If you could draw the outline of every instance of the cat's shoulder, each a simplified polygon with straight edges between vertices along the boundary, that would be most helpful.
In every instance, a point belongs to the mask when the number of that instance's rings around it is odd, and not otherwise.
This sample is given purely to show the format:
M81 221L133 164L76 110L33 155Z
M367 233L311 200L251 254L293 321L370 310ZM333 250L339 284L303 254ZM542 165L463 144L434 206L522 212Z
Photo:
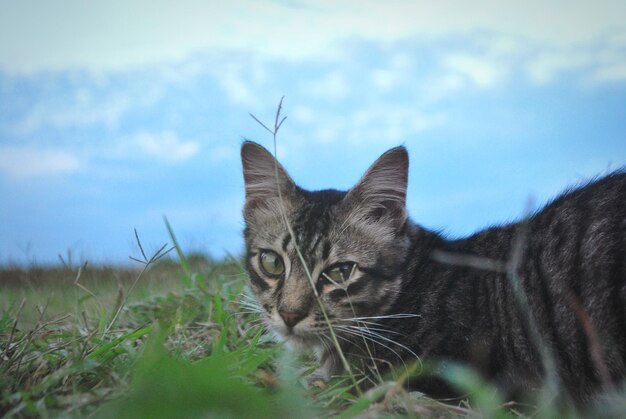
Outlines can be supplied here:
M545 209L557 207L563 204L575 204L579 203L584 204L591 202L604 201L613 201L616 199L626 198L626 167L602 175L598 175L591 178L580 181L566 188L562 192L547 203L538 213Z
M462 249L469 245L475 246L480 243L490 246L500 241L509 239L517 234L520 227L525 226L528 221L532 224L548 219L561 218L568 218L574 221L580 218L583 213L592 216L590 212L579 210L585 208L603 206L614 213L626 208L626 167L607 173L580 181L567 187L536 210L517 220L490 225L475 232L469 236L448 240L448 245ZM568 213L572 217L565 217ZM626 212L622 215L626 217Z

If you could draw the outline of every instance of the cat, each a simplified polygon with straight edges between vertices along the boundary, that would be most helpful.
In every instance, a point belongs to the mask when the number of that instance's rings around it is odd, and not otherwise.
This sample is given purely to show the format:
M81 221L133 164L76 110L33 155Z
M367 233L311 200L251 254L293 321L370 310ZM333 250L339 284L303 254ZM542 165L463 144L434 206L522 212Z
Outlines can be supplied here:
M509 395L524 394L542 387L551 372L568 400L587 402L604 388L619 386L626 374L626 173L620 170L564 194L520 222L488 228L464 239L450 240L409 220L406 204L409 161L405 147L395 147L382 155L350 191L325 190L308 191L298 187L269 151L254 142L245 141L241 151L246 198L244 206L246 265L250 286L271 331L294 347L315 348L321 367L313 376L327 379L342 372L347 367L362 371L384 371L417 358L468 364ZM447 394L449 387L436 378L422 380L426 393ZM515 279L522 291L514 290Z

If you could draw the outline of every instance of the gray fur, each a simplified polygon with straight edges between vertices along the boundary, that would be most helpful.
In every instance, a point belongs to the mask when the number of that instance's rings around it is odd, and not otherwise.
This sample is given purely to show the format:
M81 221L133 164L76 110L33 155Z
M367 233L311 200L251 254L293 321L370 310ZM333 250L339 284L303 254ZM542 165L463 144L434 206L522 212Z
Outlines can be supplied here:
M300 189L268 151L253 142L245 142L241 150L246 191L245 218L246 261L252 289L263 310L270 329L295 346L316 347L325 378L343 370L315 294L319 297L344 352L356 368L381 370L413 360L417 356L439 361L451 360L469 364L510 394L524 393L540 386L547 375L533 331L554 355L556 374L564 393L579 403L588 400L603 386L621 384L626 373L626 175L618 172L565 194L523 222L490 228L462 240L451 241L408 220L405 206L409 157L403 147L394 148L380 157L351 191L328 190L313 192ZM268 249L280 255L286 267L280 278L264 277L259 266L259 253ZM353 274L344 284L329 280L328 271L343 262L353 266ZM518 276L531 313L526 312L506 273ZM593 353L594 336L584 331L580 320L587 316L600 342L601 354ZM299 318L293 328L284 324L285 313Z

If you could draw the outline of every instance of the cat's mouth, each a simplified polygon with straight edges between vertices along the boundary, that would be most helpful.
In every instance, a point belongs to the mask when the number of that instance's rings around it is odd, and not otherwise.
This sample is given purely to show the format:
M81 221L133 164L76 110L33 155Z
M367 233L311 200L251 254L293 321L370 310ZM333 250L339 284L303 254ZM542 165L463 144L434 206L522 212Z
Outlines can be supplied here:
M298 325L295 327L288 327L283 324L276 326L273 328L277 335L285 342L299 346L303 345L307 345L318 344L320 341L320 337L316 334L304 327L298 327Z
M296 327L291 327L281 326L278 331L285 339L290 340L300 340L305 339L310 336L305 330L294 328Z
M321 340L319 336L313 335L301 335L293 333L289 335L284 337L284 341L287 345L297 349L301 350L313 347L317 347L321 344Z

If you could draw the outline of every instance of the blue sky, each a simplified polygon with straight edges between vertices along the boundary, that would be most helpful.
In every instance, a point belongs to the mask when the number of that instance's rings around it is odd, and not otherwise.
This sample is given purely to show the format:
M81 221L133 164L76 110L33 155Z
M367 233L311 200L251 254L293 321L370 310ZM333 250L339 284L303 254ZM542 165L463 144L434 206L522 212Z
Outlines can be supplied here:
M132 229L136 227L146 248L154 249L169 241L162 217L167 215L185 251L203 251L217 257L241 252L243 186L238 151L244 137L271 147L271 136L247 114L271 122L279 99L284 95L286 121L278 137L278 156L296 181L306 188L350 188L380 153L402 143L409 149L411 161L408 207L414 221L457 238L490 225L511 221L568 187L626 164L626 2L620 1L501 2L497 1L463 2L463 10L453 1L347 1L117 2L105 1L0 2L0 263L56 263L60 254L93 263L128 262L128 256L138 254Z

